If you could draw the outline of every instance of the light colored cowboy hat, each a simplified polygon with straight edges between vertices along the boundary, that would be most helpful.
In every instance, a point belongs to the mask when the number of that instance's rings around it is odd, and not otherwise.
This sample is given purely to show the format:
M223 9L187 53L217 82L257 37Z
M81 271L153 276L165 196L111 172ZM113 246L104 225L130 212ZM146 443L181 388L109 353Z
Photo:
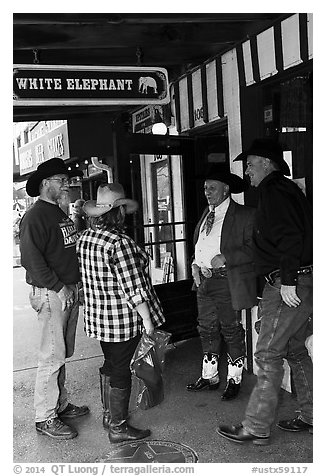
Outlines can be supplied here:
M83 172L80 170L68 170L68 166L66 164L62 159L58 158L53 158L40 164L37 168L35 172L31 175L27 181L26 186L26 191L29 196L34 197L38 196L40 193L39 188L42 180L53 176L57 174L64 174L71 178L74 176L83 176Z
M110 183L106 184L100 185L97 191L97 200L90 200L85 202L83 208L87 215L91 217L98 217L104 214L112 209L121 205L126 205L126 213L131 214L138 210L138 203L134 200L125 198L125 193L123 188L121 184L117 183Z

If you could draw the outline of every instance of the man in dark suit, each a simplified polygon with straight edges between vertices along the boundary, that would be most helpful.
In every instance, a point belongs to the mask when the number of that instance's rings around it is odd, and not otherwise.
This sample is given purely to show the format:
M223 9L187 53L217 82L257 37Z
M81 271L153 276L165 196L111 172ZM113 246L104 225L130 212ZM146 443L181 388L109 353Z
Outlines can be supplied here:
M206 389L213 390L219 387L218 361L221 352L222 334L227 347L228 371L226 387L222 395L222 400L231 400L239 394L245 355L244 331L239 310L253 307L256 303L256 280L252 255L252 235L255 210L232 201L231 193L242 193L246 187L246 182L238 176L229 172L225 165L213 164L205 175L204 191L209 205L205 210L195 230L194 237L195 255L192 265L192 273L194 280L194 287L197 291L198 327L203 352L202 375L196 382L187 385L188 391L197 391Z

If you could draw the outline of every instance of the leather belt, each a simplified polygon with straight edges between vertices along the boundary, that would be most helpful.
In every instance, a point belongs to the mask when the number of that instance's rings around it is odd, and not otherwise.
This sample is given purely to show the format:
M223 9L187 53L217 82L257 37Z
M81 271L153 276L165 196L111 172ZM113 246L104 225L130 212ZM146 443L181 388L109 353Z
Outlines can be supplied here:
M227 275L227 270L226 266L223 266L219 268L210 268L204 267L200 268L200 275L204 278L209 279L207 278L218 277L226 277Z
M272 285L274 284L276 279L280 277L280 270L276 270L274 271L273 271L267 275L264 276L266 281L270 284ZM297 273L297 275L303 275L312 274L313 272L313 265L309 265L309 266L300 267Z

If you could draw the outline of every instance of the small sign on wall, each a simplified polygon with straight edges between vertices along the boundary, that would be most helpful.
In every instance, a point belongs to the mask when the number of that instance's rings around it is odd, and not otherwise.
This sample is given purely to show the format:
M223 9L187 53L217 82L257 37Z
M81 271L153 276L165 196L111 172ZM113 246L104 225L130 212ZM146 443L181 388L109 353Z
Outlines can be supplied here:
M269 105L264 107L264 123L269 123L273 121L273 112L272 105Z

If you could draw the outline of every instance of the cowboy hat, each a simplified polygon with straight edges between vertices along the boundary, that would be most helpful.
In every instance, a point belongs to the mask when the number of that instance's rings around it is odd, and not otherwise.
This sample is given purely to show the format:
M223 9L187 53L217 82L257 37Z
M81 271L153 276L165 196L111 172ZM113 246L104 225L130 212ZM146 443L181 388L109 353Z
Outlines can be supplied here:
M206 171L205 173L198 177L198 178L206 180L214 180L222 182L228 185L231 193L240 193L247 189L248 185L246 181L238 175L231 173L226 165L222 164L212 164Z
M50 177L57 174L65 174L70 178L76 176L83 176L83 172L80 170L68 170L67 166L63 160L59 158L53 158L40 164L37 168L35 172L31 175L27 181L26 186L26 191L29 196L34 197L38 196L40 193L39 188L42 180Z
M276 163L280 168L280 170L283 175L290 176L291 174L289 167L283 157L283 149L281 145L274 140L267 138L263 138L254 140L250 148L237 156L234 161L246 160L249 155L253 155L269 159Z
M122 205L126 205L126 213L131 214L135 212L138 208L138 203L134 200L125 198L125 193L123 188L121 184L117 183L110 183L106 184L100 185L97 191L97 200L90 200L84 203L83 208L87 215L91 217L96 217L100 216L114 208Z

